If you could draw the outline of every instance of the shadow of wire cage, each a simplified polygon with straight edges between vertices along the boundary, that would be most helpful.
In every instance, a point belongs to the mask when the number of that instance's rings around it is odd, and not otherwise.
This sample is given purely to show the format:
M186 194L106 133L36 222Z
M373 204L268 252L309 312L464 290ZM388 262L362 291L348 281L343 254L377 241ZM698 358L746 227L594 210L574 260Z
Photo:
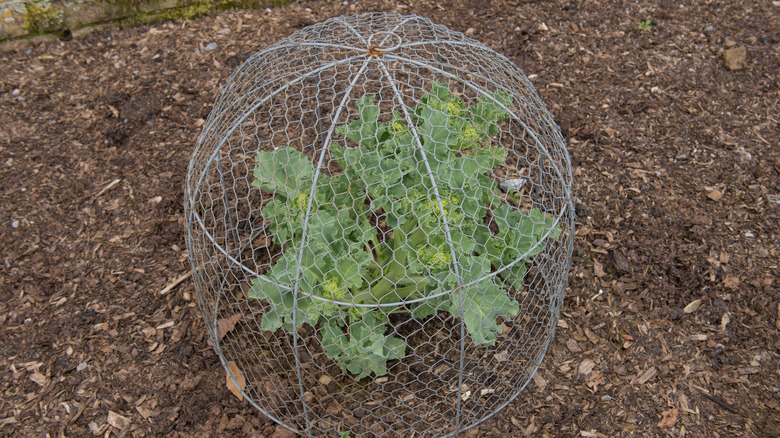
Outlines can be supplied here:
M303 436L453 436L486 420L517 397L537 369L554 335L571 261L574 217L570 161L561 133L525 75L507 59L474 40L414 15L371 14L335 18L305 28L251 57L234 72L219 96L198 140L187 174L185 197L187 241L198 297L213 346L235 387L257 410Z

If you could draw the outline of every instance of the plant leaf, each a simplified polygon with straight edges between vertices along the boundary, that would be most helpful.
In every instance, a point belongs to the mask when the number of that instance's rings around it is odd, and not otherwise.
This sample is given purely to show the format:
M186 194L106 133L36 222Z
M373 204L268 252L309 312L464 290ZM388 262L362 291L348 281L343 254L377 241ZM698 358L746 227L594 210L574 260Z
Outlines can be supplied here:
M473 341L478 344L487 345L495 345L496 333L501 332L501 325L496 322L496 318L501 316L507 318L515 316L519 311L519 304L507 296L506 292L491 281L484 281L469 287L464 291L463 302L463 321ZM449 312L458 316L460 308L460 296L456 293L452 293L452 306Z
M406 342L402 339L385 335L387 319L385 315L375 310L365 313L360 320L353 320L348 329L348 335L340 326L333 324L329 324L324 328L322 345L328 356L336 360L342 369L357 375L356 380L360 380L373 372L376 376L387 374L387 361L402 358L405 354Z
M228 364L228 370L226 374L226 385L231 392L240 400L242 401L244 397L242 393L240 392L244 390L246 384L246 380L244 375L242 372L234 362L230 361ZM232 374L233 379L230 378Z
M272 152L259 151L256 158L257 164L253 172L254 180L251 185L269 192L283 195L288 199L293 199L308 186L310 187L314 172L314 167L309 159L298 151L289 147L284 147Z
M242 313L237 313L230 317L218 319L217 324L217 340L221 340L226 334L232 331L235 327L238 321L240 321L243 317Z

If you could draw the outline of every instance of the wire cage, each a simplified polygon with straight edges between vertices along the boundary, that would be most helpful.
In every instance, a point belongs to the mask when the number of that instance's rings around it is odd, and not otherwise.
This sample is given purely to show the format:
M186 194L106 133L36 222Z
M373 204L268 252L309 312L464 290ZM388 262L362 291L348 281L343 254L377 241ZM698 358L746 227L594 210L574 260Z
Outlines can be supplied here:
M235 390L268 417L304 436L453 436L484 421L516 398L537 370L554 335L571 261L574 217L570 160L561 133L525 75L510 61L476 41L421 17L378 13L335 18L307 27L254 55L236 70L220 93L200 135L187 174L185 196L187 243L200 303L212 343Z

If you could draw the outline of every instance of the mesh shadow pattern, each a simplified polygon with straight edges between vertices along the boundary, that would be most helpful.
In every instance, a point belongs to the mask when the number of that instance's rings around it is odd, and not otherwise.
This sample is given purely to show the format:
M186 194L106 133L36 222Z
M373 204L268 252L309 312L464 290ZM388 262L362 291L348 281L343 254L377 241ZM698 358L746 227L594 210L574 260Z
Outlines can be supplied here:
M235 71L221 91L199 137L188 171L185 190L187 244L200 305L211 341L234 386L256 409L302 436L453 436L486 420L518 396L538 368L552 340L559 315L571 261L574 218L571 163L560 131L526 76L507 59L478 42L421 17L387 14L337 17L305 28L251 57Z

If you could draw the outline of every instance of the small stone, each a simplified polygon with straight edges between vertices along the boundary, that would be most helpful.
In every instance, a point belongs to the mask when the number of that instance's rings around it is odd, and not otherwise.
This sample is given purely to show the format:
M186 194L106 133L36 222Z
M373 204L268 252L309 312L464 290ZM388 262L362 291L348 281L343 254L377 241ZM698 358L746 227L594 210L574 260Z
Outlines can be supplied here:
M18 228L19 224L19 223L20 222L15 220L11 222L12 229L13 228Z
M750 231L748 231L744 234L746 238L751 238L755 237L754 233Z
M515 192L519 192L520 190L525 184L527 180L524 178L518 178L516 179L512 179L506 180L500 183L499 182L499 187L505 192L509 192L510 190Z
M20 90L18 89L13 89L11 95L14 96L18 96L20 94Z
M730 70L733 71L741 69L745 67L746 52L746 48L743 46L738 46L724 51L723 56L726 67Z
M77 371L80 372L86 369L87 368L87 364L85 362L81 362L76 368Z
M213 42L211 42L203 49L206 51L212 51L216 49L217 49L217 43Z
M610 401L612 400L611 396L607 395L605 395L601 397L601 401Z

